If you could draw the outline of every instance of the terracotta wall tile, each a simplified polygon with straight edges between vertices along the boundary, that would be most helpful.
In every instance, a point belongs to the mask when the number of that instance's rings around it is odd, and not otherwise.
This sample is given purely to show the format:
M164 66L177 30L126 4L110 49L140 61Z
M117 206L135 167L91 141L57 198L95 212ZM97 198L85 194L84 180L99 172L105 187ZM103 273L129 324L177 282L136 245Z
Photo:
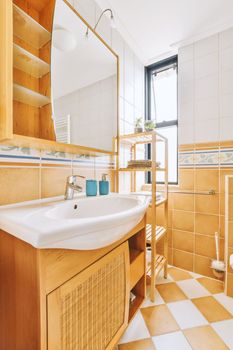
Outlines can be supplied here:
M218 231L219 227L219 216L217 215L213 215L196 213L195 216L195 231L198 233L209 235L214 235L215 232Z
M226 175L233 175L233 169L231 168L227 168L229 169L220 169L220 192L223 193L225 192L225 179ZM233 185L229 184L229 193L232 194L233 194Z
M214 190L217 192L219 192L219 170L217 169L196 169L195 172L195 190L202 191Z
M173 262L174 266L185 269L191 271L193 271L193 259L194 255L190 253L184 251L176 250L174 248L173 253Z
M193 232L194 228L194 217L193 212L189 212L177 210L174 210L173 213L173 228L179 230L185 231L189 231Z
M227 295L231 297L233 297L233 274L229 273L227 275Z
M229 234L228 241L228 245L229 247L233 247L233 222L229 222L228 225L228 236Z
M215 214L218 215L219 213L219 195L215 194L217 195L196 195L195 198L195 211L199 213L211 214Z
M194 211L194 195L190 194L174 194L174 209L180 210L193 211Z
M72 169L70 168L57 168L53 167L51 168L42 168L41 173L41 194L42 198L46 198L55 196L64 195L65 191L66 182L66 178L72 174ZM79 183L83 182L84 185L85 181L81 179Z
M198 255L200 255L212 258L216 258L215 238L213 237L202 235L196 234L195 237L195 253ZM224 259L224 240L222 239L220 239L220 259Z
M168 246L171 247L173 246L173 232L171 228L169 228L168 231Z
M230 265L229 260L230 257L233 253L233 246L232 248L228 248L228 272L232 274L233 274L233 269Z
M186 231L174 230L173 231L173 248L176 249L186 251L192 253L193 253L194 245L194 234Z
M195 254L194 265L194 272L195 272L202 275L210 277L214 277L211 267L210 269L211 263L211 259L207 257L196 255Z
M23 167L25 168L0 168L0 182L1 186L0 193L0 205L9 204L19 202L32 200L39 199L40 195L39 178L40 180L39 173L39 168L29 168Z
M194 170L192 169L179 169L178 176L178 181L179 189L186 190L193 190L194 188Z
M168 264L173 265L173 249L169 248L168 249Z
M224 215L220 215L220 236L223 238L225 238L225 217Z

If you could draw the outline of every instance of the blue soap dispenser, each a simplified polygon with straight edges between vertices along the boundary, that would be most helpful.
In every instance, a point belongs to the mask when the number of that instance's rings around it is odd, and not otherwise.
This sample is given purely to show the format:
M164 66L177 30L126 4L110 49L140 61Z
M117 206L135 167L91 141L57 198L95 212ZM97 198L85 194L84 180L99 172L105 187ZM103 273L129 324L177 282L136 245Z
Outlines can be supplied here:
M107 181L107 174L102 174L102 179L103 180L99 181L99 194L102 195L108 195L109 193L109 181Z

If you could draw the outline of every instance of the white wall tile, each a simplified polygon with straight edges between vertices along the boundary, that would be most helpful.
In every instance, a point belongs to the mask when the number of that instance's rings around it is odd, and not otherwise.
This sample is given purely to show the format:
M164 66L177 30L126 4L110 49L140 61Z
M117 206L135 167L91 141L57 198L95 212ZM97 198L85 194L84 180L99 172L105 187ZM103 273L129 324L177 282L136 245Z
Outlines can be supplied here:
M220 109L220 117L232 117L233 115L233 94L226 94L228 95L223 95L221 96Z
M197 121L195 123L195 142L199 143L206 142L214 142L219 141L219 120L217 119L211 119L213 120Z
M196 42L194 45L194 54L195 58L207 55L211 53L219 51L218 50L218 44L219 40L218 35L214 35Z
M220 49L224 49L229 47L232 46L233 46L233 28L231 28L229 29L224 31L220 33L219 37L220 43Z
M194 143L194 125L191 124L191 123L188 125L184 125L186 126L181 125L178 129L178 140L179 144L189 144Z
M219 92L219 82L218 75L213 75L204 78L198 79L195 82L195 95L196 99L205 99L213 97L217 97Z
M213 98L204 99L198 100L197 101L195 104L195 119L197 120L201 120L218 119L219 115L219 103L218 98L213 97Z
M180 82L178 86L178 93L179 105L184 104L189 104L190 106L193 105L194 97L194 85L192 81L187 83L182 83Z
M229 94L233 93L233 70L229 70L231 71L226 71L222 72L222 73L220 77L220 93L223 94Z
M182 83L186 83L193 80L194 76L194 64L193 60L191 60L189 61L183 62L182 64L178 65L178 80Z
M220 52L220 61L221 69L222 71L231 70L233 69L233 47L230 47Z
M194 45L190 44L192 45L188 45L180 48L179 51L178 61L179 63L183 63L185 62L193 59L194 49Z
M217 74L218 72L219 67L219 63L218 52L214 52L214 53L200 57L195 60L195 77L196 79L205 77L205 76Z
M193 102L189 103L180 103L179 110L178 118L179 124L180 125L186 125L186 126L194 123L194 115Z
M220 118L220 141L231 140L233 139L233 115L232 117Z

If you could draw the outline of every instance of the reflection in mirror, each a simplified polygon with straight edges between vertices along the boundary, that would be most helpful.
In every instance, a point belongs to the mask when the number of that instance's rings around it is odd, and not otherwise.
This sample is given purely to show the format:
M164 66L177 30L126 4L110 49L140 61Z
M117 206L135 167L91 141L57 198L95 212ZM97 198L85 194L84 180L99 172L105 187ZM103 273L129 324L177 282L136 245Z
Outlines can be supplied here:
M55 8L53 31L51 61L51 79L53 106L53 117L56 134L56 138L58 142L69 143L77 145L109 151L113 151L113 140L117 135L117 58L90 29L86 37L87 27L75 12L62 0L57 0Z

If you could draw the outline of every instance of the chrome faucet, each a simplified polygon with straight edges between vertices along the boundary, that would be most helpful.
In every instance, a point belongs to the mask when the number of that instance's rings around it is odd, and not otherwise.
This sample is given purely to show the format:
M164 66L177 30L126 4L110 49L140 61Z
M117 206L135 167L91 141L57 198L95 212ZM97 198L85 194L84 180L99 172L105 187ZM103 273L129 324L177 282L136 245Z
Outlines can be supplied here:
M81 192L83 191L83 188L76 183L77 182L77 178L85 178L84 176L76 175L72 175L68 177L67 178L66 185L65 196L65 200L68 200L73 199L75 190L76 191L79 192Z

